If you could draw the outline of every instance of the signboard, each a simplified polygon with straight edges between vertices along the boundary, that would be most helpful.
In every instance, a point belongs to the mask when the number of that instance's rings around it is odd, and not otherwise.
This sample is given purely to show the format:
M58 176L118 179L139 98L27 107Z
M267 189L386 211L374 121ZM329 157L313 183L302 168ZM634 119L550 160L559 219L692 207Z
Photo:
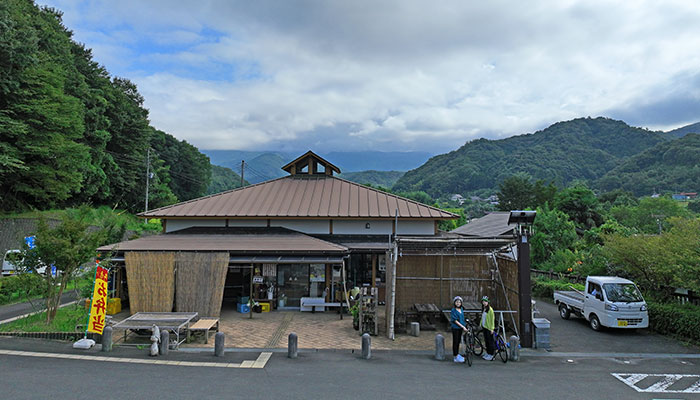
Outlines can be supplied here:
M259 284L263 283L263 277L261 276L254 276L253 279L253 283L257 283Z
M33 249L35 248L35 244L36 238L35 236L29 236L24 238L25 243L29 249Z
M102 334L104 328L106 315L107 299L108 271L107 269L98 266L96 271L95 282L93 291L91 307L87 331Z

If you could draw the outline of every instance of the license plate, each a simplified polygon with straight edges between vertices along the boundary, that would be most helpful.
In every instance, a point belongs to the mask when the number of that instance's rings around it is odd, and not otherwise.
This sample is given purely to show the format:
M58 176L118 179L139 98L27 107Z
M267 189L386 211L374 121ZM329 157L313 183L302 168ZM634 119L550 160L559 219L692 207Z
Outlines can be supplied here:
M628 325L628 321L620 320L618 320L618 326L623 327L629 326Z

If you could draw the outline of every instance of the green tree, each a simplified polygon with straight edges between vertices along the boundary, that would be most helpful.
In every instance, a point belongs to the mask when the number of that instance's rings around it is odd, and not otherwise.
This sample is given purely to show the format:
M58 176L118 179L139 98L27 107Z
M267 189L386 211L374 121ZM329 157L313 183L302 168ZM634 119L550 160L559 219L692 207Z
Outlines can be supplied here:
M533 185L530 176L524 173L520 173L511 176L503 180L499 186L497 194L499 200L498 209L502 211L523 210L530 208L535 202L536 198Z
M603 223L603 218L600 211L600 205L593 191L589 189L584 183L579 183L562 190L556 195L554 202L554 207L567 214L572 221L580 228L589 229L599 225Z
M639 285L648 290L659 294L668 293L672 288L679 287L691 289L696 291L700 290L700 219L676 218L669 219L669 229L658 235L642 235L625 236L617 234L610 235L605 237L605 248L620 274L636 281Z
M611 208L610 215L623 225L647 234L657 233L669 227L669 219L673 217L685 217L689 216L688 210L676 201L666 197L650 198L652 197L645 197L640 200L638 206L618 206Z
M38 267L47 266L46 273L42 275L43 279L43 295L46 301L47 313L47 323L51 323L56 314L60 302L60 298L67 284L74 276L81 266L92 259L95 254L95 250L106 238L106 230L90 231L88 222L89 212L86 208L67 213L58 226L51 228L44 219L40 219L36 234L35 247L31 250L25 245L21 252L20 269L36 273ZM51 266L55 266L57 273L55 277L50 273Z
M532 259L534 266L541 266L557 252L566 250L571 251L577 238L574 222L570 221L568 216L561 211L544 206L537 209L537 216L534 221L533 228L534 234L531 239Z

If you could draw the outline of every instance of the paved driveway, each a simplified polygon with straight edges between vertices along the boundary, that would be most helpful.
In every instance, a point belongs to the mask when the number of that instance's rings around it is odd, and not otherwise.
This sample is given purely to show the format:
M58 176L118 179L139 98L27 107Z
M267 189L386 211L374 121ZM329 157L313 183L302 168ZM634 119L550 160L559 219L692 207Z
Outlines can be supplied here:
M599 332L593 331L586 320L573 316L568 320L563 320L559 315L556 305L540 299L537 303L537 308L540 312L540 316L548 319L551 323L550 333L551 351L563 352L622 353L700 353L700 348L693 346L688 346L668 337L656 334L646 329L629 330L619 329L605 329Z

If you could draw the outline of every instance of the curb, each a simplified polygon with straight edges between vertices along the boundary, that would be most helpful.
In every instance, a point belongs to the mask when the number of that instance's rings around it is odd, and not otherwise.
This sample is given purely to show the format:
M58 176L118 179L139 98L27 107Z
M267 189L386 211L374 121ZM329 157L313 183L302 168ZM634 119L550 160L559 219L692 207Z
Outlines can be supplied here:
M68 341L75 341L85 336L85 332L0 332L0 336L11 337L33 338L40 339L46 339ZM87 337L93 340L97 343L101 343L101 335L92 332L88 332Z

